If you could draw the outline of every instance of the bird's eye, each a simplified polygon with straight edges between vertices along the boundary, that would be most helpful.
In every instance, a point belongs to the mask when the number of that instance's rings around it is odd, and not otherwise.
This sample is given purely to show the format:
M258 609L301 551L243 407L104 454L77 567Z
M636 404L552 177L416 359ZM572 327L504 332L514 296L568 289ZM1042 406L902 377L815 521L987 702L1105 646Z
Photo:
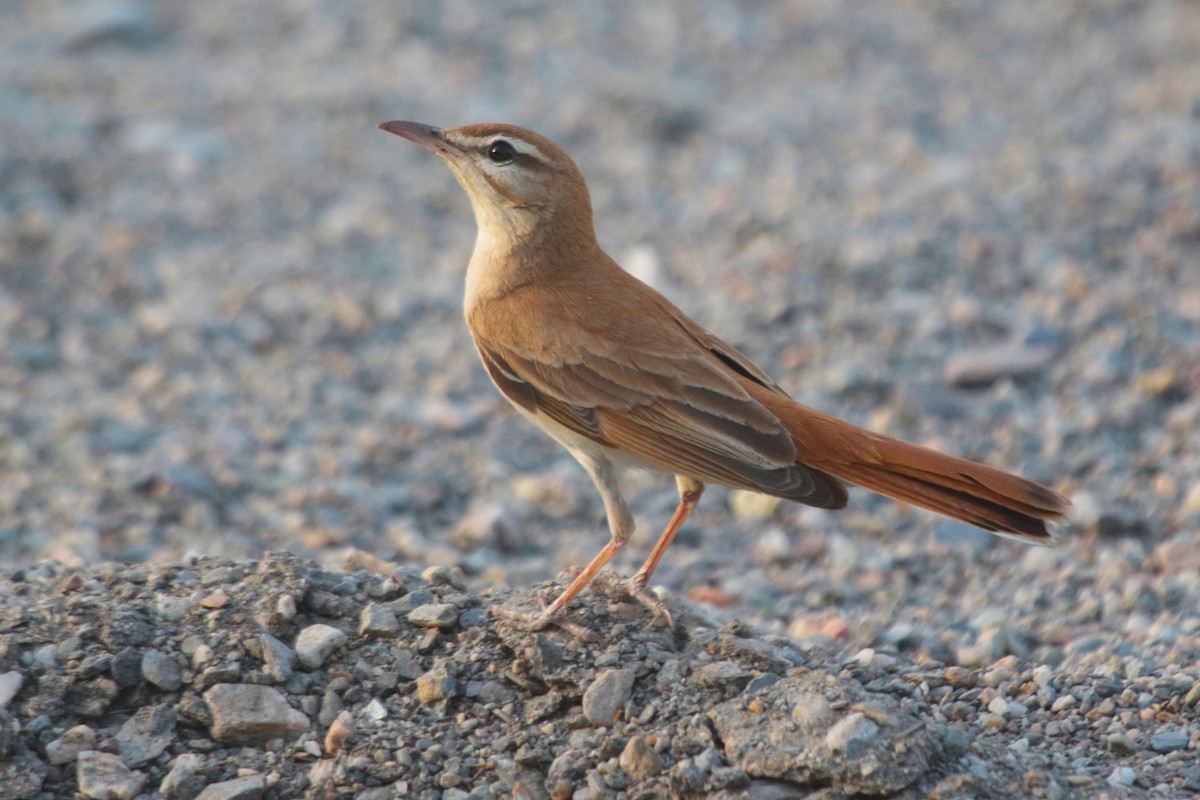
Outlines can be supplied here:
M496 164L502 165L511 163L516 156L517 152L513 145L505 140L501 139L493 142L489 147L487 153L489 160Z

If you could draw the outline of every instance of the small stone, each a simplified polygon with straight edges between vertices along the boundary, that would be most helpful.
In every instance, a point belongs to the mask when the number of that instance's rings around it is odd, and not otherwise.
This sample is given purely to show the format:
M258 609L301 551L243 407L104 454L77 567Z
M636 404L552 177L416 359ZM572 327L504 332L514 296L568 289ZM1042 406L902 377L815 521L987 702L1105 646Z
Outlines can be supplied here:
M461 591L466 590L466 578L462 569L456 566L452 567L436 565L427 568L422 572L422 576L430 585L446 585Z
M985 729L994 730L1003 728L1005 723L1004 717L993 713L985 713L980 716L979 721L981 726Z
M284 621L289 621L293 619L298 612L295 597L291 594L282 594L276 602L276 611Z
M702 665L694 670L689 678L689 683L705 691L727 687L740 690L751 680L752 674L735 661L724 660Z
M1121 766L1114 769L1112 773L1108 776L1107 781L1110 785L1117 786L1133 786L1138 777L1136 771L1129 767L1125 766Z
M1064 694L1057 698L1053 703L1051 707L1051 712L1060 712L1072 708L1077 702L1075 696L1068 694Z
M176 717L174 710L164 705L141 708L135 715L125 722L116 737L123 763L130 767L137 767L156 759L174 741Z
M642 781L660 773L664 767L664 761L660 754L655 751L647 735L635 735L629 739L619 758L619 764L622 770L635 782Z
M419 627L430 628L448 629L454 626L458 618L458 608L452 604L436 603L428 603L413 609L407 616L408 622Z
M170 770L159 785L159 792L165 800L192 800L198 795L204 787L204 779L197 772L204 762L198 754L192 753L185 753L178 756L174 761Z
M285 683L293 675L296 658L296 653L284 643L270 634L264 633L259 635L259 642L265 673L278 683Z
M436 703L451 697L457 689L457 681L450 673L445 664L439 662L431 669L419 677L416 682L416 691L419 701L425 705Z
M190 605L187 598L169 595L160 595L155 602L155 614L166 621L173 622L181 621L188 614Z
M146 776L125 766L117 756L94 750L86 750L79 753L77 759L77 778L79 792L94 800L129 800L138 795L146 780Z
M0 709L6 708L22 687L24 679L22 673L15 671L10 671L0 675Z
M371 603L364 608L360 616L360 634L375 638L391 639L396 637L400 628L396 614L388 607L375 603Z
M963 667L980 667L991 661L993 654L989 645L970 645L957 648L955 652L955 660L957 664Z
M1187 732L1183 731L1165 731L1154 735L1151 739L1151 746L1157 753L1168 753L1187 748L1189 743L1189 736Z
M311 671L320 668L330 654L348 640L347 635L339 629L325 624L316 624L304 628L297 637L294 648L298 659L301 665Z
M1043 664L1038 666L1033 669L1032 674L1033 679L1037 686L1042 689L1046 688L1050 685L1053 675L1053 670L1048 666Z
M266 790L266 782L263 775L251 775L208 785L194 800L259 800Z
M610 669L601 672L584 693L582 700L582 710L585 718L592 724L598 726L611 726L616 720L618 715L630 699L635 679L634 671L619 669Z
M1004 378L1018 380L1035 375L1047 368L1055 352L1049 347L1029 347L1017 345L1004 345L997 347L981 347L959 353L948 359L945 366L944 375L947 382L961 388L983 388Z
M378 698L374 698L366 705L365 712L368 717L374 721L381 721L387 717L387 711L385 706L380 702Z
M212 717L210 731L213 737L225 744L257 744L279 737L291 738L307 731L310 723L308 717L290 706L282 693L272 687L252 684L217 684L204 693L204 699Z
M215 610L223 608L231 601L229 596L223 589L218 589L199 601L202 607Z
M992 713L1002 717L1007 716L1009 711L1009 702L1005 699L1001 697L995 697L988 705L988 709Z
M823 693L811 691L803 691L797 693L792 699L793 706L791 715L792 719L806 728L818 728L828 725L833 721L835 713L828 700Z
M66 731L61 737L47 743L45 747L47 760L52 764L59 765L71 763L84 751L94 749L96 741L96 734L91 728L85 725L78 725Z
M825 742L831 753L842 753L851 758L856 757L880 731L879 725L860 712L853 712L845 717L830 728L826 734Z
M150 649L143 653L141 661L141 672L147 682L163 691L172 692L182 688L182 671L178 663L169 655L158 650Z

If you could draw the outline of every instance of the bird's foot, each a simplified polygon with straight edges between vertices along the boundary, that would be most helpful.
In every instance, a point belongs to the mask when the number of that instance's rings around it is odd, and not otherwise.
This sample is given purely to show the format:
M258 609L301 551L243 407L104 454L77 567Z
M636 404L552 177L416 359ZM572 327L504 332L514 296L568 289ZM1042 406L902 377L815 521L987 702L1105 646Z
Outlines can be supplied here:
M589 629L566 618L561 609L547 604L539 598L542 608L541 613L533 613L505 607L495 609L496 616L501 617L520 630L531 633L541 631L552 626L557 627L572 636L585 641L595 642L600 640L599 636Z

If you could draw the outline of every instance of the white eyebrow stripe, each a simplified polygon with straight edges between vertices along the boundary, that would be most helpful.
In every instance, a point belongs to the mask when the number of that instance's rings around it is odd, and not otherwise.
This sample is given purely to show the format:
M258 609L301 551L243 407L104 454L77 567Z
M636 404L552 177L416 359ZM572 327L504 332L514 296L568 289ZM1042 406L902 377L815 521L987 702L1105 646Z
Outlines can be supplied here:
M487 137L469 136L458 136L456 144L464 148L483 148L501 139L510 143L518 153L530 156L544 163L552 165L555 163L535 146L516 137L499 134Z

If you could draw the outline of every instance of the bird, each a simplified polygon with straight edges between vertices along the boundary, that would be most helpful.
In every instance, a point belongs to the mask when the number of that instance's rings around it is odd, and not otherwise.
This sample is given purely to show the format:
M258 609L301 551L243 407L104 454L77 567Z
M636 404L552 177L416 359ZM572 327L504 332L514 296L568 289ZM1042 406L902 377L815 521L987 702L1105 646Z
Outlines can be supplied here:
M796 402L745 355L698 324L660 293L620 267L598 244L587 182L571 157L549 138L514 125L486 123L446 129L398 119L377 126L430 151L446 164L469 198L478 229L465 277L464 316L483 366L502 395L524 416L562 445L589 474L602 499L609 528L609 541L541 613L524 616L532 630L560 623L566 609L632 537L636 523L618 485L617 467L635 467L675 476L679 505L640 569L621 589L674 624L665 606L647 587L656 567L709 484L718 484L832 510L847 506L849 483L1007 537L1038 544L1052 544L1070 501L1052 489L1007 472L870 431Z

